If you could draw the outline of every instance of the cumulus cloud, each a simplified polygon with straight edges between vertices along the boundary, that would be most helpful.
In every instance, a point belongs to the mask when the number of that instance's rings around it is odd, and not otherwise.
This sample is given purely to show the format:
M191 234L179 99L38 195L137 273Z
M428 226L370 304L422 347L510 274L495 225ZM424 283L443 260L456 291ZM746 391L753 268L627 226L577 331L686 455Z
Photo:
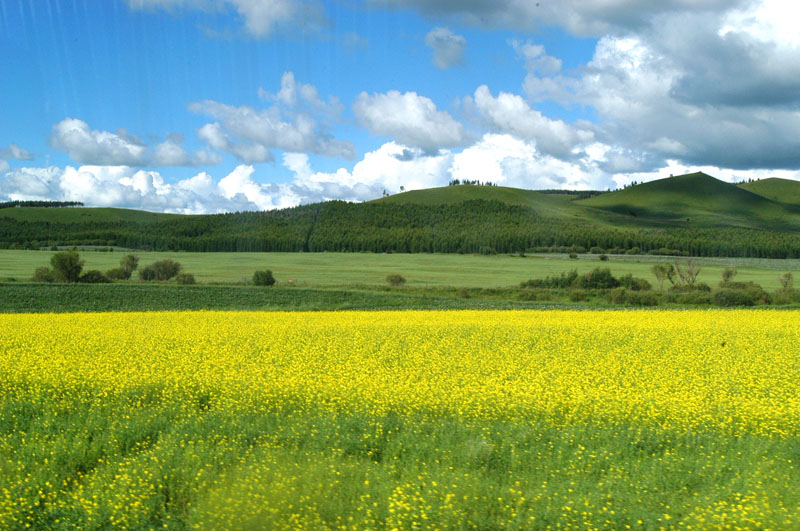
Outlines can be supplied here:
M594 135L592 131L579 128L561 121L548 118L538 111L531 108L521 96L501 91L497 97L493 97L487 85L481 85L474 93L474 107L495 132L510 134L525 141L533 141L540 152L561 158L569 158L578 152L580 148L593 141Z
M370 95L364 92L359 95L353 105L353 110L360 124L373 134L393 138L401 144L419 149L432 154L442 148L456 147L467 143L469 136L461 124L445 111L439 111L431 99L419 95L415 92L401 92L393 90L386 93Z
M128 134L124 129L120 129L115 133L97 130L91 130L87 123L79 119L66 118L52 127L50 142L54 148L67 152L71 158L77 162L87 164L110 165L128 165L137 166L146 164L148 159L147 147L138 137Z
M528 73L524 82L525 93L533 101L551 100L566 106L584 106L595 110L599 119L594 131L598 139L612 147L606 162L608 170L645 171L662 167L669 159L690 165L708 165L740 171L759 168L790 169L800 165L800 40L790 21L800 14L800 8L791 3L765 0L727 5L722 9L667 11L654 16L651 25L641 31L607 35L599 39L591 62L572 72L544 69L526 62Z
M8 159L27 160L31 160L35 157L29 151L21 147L14 143L12 143L6 148L0 148L0 158Z
M355 148L351 142L336 139L328 131L327 123L336 120L341 107L338 100L332 99L326 102L321 99L315 87L309 84L297 83L292 72L287 72L282 77L280 90L275 94L259 89L259 97L275 104L266 108L256 108L249 106L235 106L210 100L190 104L189 109L195 113L211 116L216 122L207 124L198 130L198 136L213 147L230 153L243 162L252 163L274 160L270 149L279 149L292 152L304 152L334 157L353 158Z
M151 10L162 9L173 12L185 9L213 11L234 10L244 21L245 28L250 35L259 38L270 38L279 28L290 28L302 31L314 30L324 25L325 21L324 13L319 2L310 0L126 0L130 8L136 10Z
M192 153L187 152L182 145L184 138L180 135L172 135L163 142L156 145L153 150L139 138L121 129L114 133L100 130L92 130L86 122L78 119L67 118L53 126L49 141L53 147L66 152L76 162L89 165L126 166L189 166L214 165L221 162L221 156L202 150Z
M456 65L460 65L464 64L464 52L466 45L466 39L462 36L453 33L450 29L443 27L437 27L430 31L425 38L425 44L433 50L433 62L435 66L442 69L446 69Z
M647 26L659 15L673 13L700 13L731 8L748 4L748 0L564 0L558 2L517 0L472 0L468 2L453 0L369 0L374 4L414 9L431 16L452 16L462 21L484 27L530 31L553 25L562 27L574 34L584 36L597 36L616 31L633 31Z

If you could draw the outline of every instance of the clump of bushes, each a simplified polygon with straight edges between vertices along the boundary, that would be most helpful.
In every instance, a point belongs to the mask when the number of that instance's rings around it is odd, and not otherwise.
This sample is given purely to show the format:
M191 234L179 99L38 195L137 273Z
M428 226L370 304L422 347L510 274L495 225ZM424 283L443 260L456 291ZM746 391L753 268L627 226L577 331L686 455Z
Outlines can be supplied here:
M254 272L252 279L253 283L258 286L270 286L274 285L276 281L271 270L259 270Z
M78 252L74 250L57 252L50 258L50 267L43 266L36 269L33 278L34 281L45 282L78 282L85 262L81 260Z
M165 259L153 263L140 269L139 272L140 279L144 281L151 281L155 280L162 281L167 281L178 275L182 269L182 265L179 263L171 259Z
M195 277L192 273L179 273L176 277L176 283L183 285L192 285L196 283Z
M78 281L82 283L106 283L110 282L103 272L98 270L89 270L83 274L79 277Z
M118 268L111 269L105 273L106 277L111 280L127 280L131 278L132 274L138 267L139 259L136 255L129 254L123 257Z
M406 283L406 279L402 275L394 273L396 274L391 274L387 275L386 279L387 283L391 286L395 286L395 287L404 285Z

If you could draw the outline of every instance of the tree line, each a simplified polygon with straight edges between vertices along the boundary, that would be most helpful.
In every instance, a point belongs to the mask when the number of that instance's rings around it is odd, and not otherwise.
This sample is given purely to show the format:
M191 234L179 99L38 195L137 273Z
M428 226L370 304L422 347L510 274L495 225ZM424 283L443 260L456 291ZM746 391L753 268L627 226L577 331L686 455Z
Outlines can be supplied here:
M0 217L0 248L35 249L56 246L90 245L161 251L230 252L322 252L484 253L577 252L772 258L800 258L800 233L728 227L703 228L627 227L611 228L585 221L543 216L532 208L493 200L470 200L459 203L438 205L328 202L266 212L246 212L178 217L154 221L86 221L66 222L26 221Z

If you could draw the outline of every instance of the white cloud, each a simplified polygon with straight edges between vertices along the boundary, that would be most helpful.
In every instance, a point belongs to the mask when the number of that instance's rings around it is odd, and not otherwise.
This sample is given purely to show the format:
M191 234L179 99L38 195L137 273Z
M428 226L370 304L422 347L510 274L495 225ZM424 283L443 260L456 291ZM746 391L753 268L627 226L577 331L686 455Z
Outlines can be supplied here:
M570 125L560 120L553 120L545 116L540 112L531 108L523 98L515 94L500 92L495 99L486 85L482 85L474 92L474 104L476 109L494 131L509 134L526 141L534 141L538 150L543 153L561 158L572 158L581 147L591 142L594 136L591 131Z
M25 160L31 160L35 157L29 151L21 147L14 143L12 143L6 148L0 148L0 158L10 159Z
M329 132L326 123L337 116L340 105L334 98L326 103L320 98L316 88L309 84L297 83L292 72L287 72L282 76L280 92L273 94L259 89L260 98L276 102L272 107L260 109L244 105L238 107L210 100L189 104L189 110L212 117L218 121L204 125L198 132L198 136L214 148L227 151L246 163L264 162L273 159L269 149L279 149L292 152L306 152L334 157L353 158L354 148L352 142L335 139Z
M393 90L383 94L369 94L361 92L353 105L353 110L360 124L368 129L372 134L394 138L401 144L421 149L429 153L433 153L442 148L461 146L469 139L461 124L454 120L449 113L437 109L433 101L414 92L401 93Z
M182 147L183 139L179 134L172 135L163 142L157 144L152 152L148 145L135 136L129 134L120 128L115 134L107 131L91 130L87 123L79 119L67 118L53 126L50 141L53 147L67 152L74 161L88 165L109 166L195 166L219 164L222 160L221 155L202 150L190 154Z
M274 35L277 30L283 28L290 28L302 31L314 30L324 25L324 15L319 3L311 0L126 0L130 8L136 10L149 10L162 9L173 12L184 9L212 11L222 11L231 9L237 12L244 21L244 26L249 34L258 38L268 38Z
M571 33L584 36L598 36L614 31L633 31L648 26L657 16L677 12L702 13L715 10L720 11L747 4L749 0L561 0L557 2L522 0L472 0L468 2L456 0L370 0L374 4L381 4L404 8L412 8L431 16L451 16L468 23L491 28L507 28L526 31L530 31L553 25L563 27Z
M9 163L7 161L0 159L0 173L7 171L10 167Z
M191 153L185 150L182 145L183 141L181 135L174 135L161 143L156 145L151 161L152 165L161 167L170 166L195 166L216 165L222 162L222 158L219 154L201 150Z
M519 55L524 59L526 68L530 72L535 72L547 75L552 75L558 73L562 67L562 60L547 54L544 46L540 45L536 45L529 42L521 43L518 41L512 41L512 45Z
M439 68L446 69L456 65L460 65L464 64L464 52L466 45L466 40L463 36L455 34L449 29L444 27L437 27L430 31L425 38L425 44L433 50L433 64Z
M146 164L148 158L147 147L141 140L121 129L114 133L106 131L91 130L86 122L78 119L67 118L53 126L50 138L52 146L68 153L73 160L86 164L115 165L131 165L136 166Z

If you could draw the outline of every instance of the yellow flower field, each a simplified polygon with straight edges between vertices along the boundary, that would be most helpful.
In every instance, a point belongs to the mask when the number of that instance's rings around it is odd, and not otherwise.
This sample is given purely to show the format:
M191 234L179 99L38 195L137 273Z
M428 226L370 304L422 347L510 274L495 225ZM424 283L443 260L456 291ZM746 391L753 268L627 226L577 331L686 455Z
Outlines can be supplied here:
M800 429L800 313L785 311L483 311L405 312L317 313L197 312L23 315L0 316L0 527L250 527L264 521L264 527L426 527L425 522L445 526L572 527L755 525L799 525L797 481L774 470L793 471L800 453L793 451ZM697 474L698 484L631 488L641 474L659 472L666 478ZM356 500L325 509L332 487L313 486L318 481L335 481ZM495 513L482 524L468 506L483 503ZM615 497L641 502L641 511L615 504ZM722 476L730 483L718 493Z

